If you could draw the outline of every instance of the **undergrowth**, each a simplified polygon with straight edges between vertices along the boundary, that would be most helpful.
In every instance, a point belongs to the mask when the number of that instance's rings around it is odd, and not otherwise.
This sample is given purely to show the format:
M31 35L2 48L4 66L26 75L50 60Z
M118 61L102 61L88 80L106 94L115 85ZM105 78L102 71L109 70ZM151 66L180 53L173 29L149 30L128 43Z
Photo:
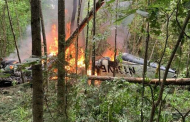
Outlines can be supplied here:
M88 85L85 78L80 78L77 83L72 81L68 81L67 90L67 114L69 122L121 122L139 122L140 120L141 101L142 99L141 97L142 85L138 84L129 83L123 80L109 81L104 81L99 85L96 86ZM17 86L12 87L5 89L1 89L0 96L0 122L31 122L32 118L32 89L27 85L22 84ZM162 102L162 110L161 114L159 118L160 122L168 122L181 121L181 117L180 113L184 114L190 110L190 93L185 87L179 86L167 86L165 89ZM56 82L51 80L49 87L49 92L45 93L44 102L44 122L58 122L59 118L57 115L56 92ZM144 104L143 108L144 116L144 121L148 121L149 119L151 109L152 101L157 99L159 91L159 87L155 85L150 86L146 86L145 89ZM155 122L158 116L158 108L156 111ZM190 121L190 117L186 116L186 121ZM152 94L150 93L152 88Z

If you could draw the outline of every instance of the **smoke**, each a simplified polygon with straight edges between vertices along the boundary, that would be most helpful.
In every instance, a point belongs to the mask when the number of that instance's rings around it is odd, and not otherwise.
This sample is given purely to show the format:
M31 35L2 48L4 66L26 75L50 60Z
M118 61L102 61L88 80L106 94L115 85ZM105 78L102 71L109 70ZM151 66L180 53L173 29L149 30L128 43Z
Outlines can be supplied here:
M28 58L31 54L32 47L31 46L32 41L31 40L31 26L29 26L31 25L27 26L26 31L26 37L22 39L20 38L18 42L19 42L19 43L18 47L21 60L23 61L23 59ZM18 60L18 58L16 50L14 52L9 55L10 56L5 59L11 59Z
M109 48L106 48L102 55L105 56L111 56L113 58L115 47L115 35L116 37L116 47L118 52L128 52L127 47L127 42L130 36L130 34L127 27L132 21L134 16L132 15L131 17L131 15L125 19L120 23L118 24L117 22L117 35L115 32L116 28L115 15L112 15L108 14L108 18L112 18L111 21L107 22L104 26L105 27L106 25L109 29L107 30L110 30L110 35L107 39L107 43L109 46ZM125 9L129 7L131 3L131 1L123 1L125 2L120 2L118 6L119 9ZM115 7L117 6L113 6L112 10L113 9L117 9ZM118 13L118 16L120 16L119 14L121 13Z
M54 39L53 35L52 34L52 28L55 24L56 28L56 37L58 34L57 35L58 29L57 31L58 23L58 0L42 0L42 9L44 20L46 36L47 44L47 46L48 48ZM31 25L28 25L26 29L26 35L24 35L23 39L20 38L18 42L19 53L20 55L21 61L22 61L27 58L29 58L32 54L32 42L31 29ZM65 22L67 23L71 21L72 14L73 8L73 0L66 0L65 5L66 10L65 11L66 15L66 19ZM13 59L18 60L18 58L16 50L14 52L9 55L6 59Z
M42 6L44 21L46 34L47 46L48 49L54 40L54 36L57 36L58 28L58 0L42 0ZM22 61L27 58L29 58L32 54L32 44L31 29L31 25L28 25L26 29L26 34L23 39L20 39L18 44L20 56ZM128 32L126 28L126 25L121 25L119 26L118 27L117 44L117 48L125 52L127 51L125 42L128 35ZM66 0L65 5L66 11L65 9L66 15L66 21L65 19L66 24L70 22L73 17L73 10L75 11L76 7L76 3L74 10L73 7L73 0ZM115 42L114 37L115 39L115 32L114 25L112 22L113 26L112 25L110 29L113 29L111 30L111 34L108 38L107 41L113 48L113 46ZM86 40L82 37L84 37L84 32L83 34L82 32L83 36L79 36L79 46L84 46L84 41ZM18 59L17 55L16 50L6 59ZM85 0L83 0L83 3L81 8L81 18L80 22L82 19L83 12L82 10L85 9L84 4ZM75 30L77 25L76 18L78 17L75 17L73 30ZM125 7L129 5L125 3L120 3L120 6ZM54 33L53 34L52 29L54 26L55 24L56 33ZM77 13L74 15L77 16ZM68 31L66 28L66 32ZM105 48L105 52L107 51Z

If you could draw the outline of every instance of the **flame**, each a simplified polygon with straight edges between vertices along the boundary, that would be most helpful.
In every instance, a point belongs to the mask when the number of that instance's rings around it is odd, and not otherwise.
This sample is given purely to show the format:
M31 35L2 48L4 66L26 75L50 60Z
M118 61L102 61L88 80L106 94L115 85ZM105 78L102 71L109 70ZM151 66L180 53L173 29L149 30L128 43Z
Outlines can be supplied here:
M92 73L92 71L91 70L87 70L87 75L91 75Z
M106 50L106 52L102 55L105 57L110 57L110 60L113 61L114 61L114 53L115 55L114 51L110 50Z
M12 69L15 67L12 65L10 65L9 68Z
M54 77L52 77L51 80L57 80L59 78L56 76Z
M53 37L53 41L54 42L50 43L50 45L48 49L48 53L53 56L57 55L58 53L58 45L57 32L57 28L55 24L53 24L52 27L52 32L51 32Z
M58 40L57 36L58 37L56 24L53 24L51 28L51 34L53 38L51 39L54 41L50 41L50 43L48 47L49 47L48 50L48 54L53 55L51 56L56 56L58 53ZM64 68L68 70L69 71L75 71L75 60L76 48L74 44L70 44L72 45L65 51L66 55L66 61L70 62L69 63L69 65ZM78 52L79 54L77 64L79 68L83 68L85 67L84 60L85 60L84 55L84 51L81 47ZM71 28L71 22L68 22L66 25L66 39L65 37L66 41L70 36L71 30L70 26Z
M71 22L68 22L66 25L66 40L70 37L71 29Z
M51 32L52 33L48 34L48 46L47 44L48 54L50 54L52 56L56 56L58 53L58 32L56 24L53 24L51 27ZM76 70L75 61L76 49L75 44L71 44L69 48L67 48L65 52L66 56L66 61L70 64L66 66L65 65L65 69L70 72L74 72ZM84 54L84 50L81 48L79 48L78 53L78 61L77 59L78 70L84 69L85 65L84 61L85 59ZM67 40L70 36L71 30L71 22L68 22L66 25L66 35L65 39ZM113 59L114 54L113 51L107 51L106 56L110 56L112 61L114 58ZM91 75L92 73L91 69L87 70L87 75ZM52 80L56 80L57 78L57 76L55 76L51 77ZM55 68L53 72L57 73L57 68L56 70ZM94 74L97 76L97 73Z

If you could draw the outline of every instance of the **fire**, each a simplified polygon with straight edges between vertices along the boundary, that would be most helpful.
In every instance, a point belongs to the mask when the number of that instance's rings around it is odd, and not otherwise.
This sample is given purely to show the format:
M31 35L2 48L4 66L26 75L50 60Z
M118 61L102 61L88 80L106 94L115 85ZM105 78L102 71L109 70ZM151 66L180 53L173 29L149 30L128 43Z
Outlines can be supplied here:
M70 22L66 24L66 41L70 36L71 30L70 26L71 28L71 22Z
M52 26L52 32L51 32L53 37L53 41L54 42L50 43L49 49L48 47L48 52L49 54L54 56L58 54L58 43L57 32L57 28L55 24L53 25Z
M87 75L91 75L92 74L91 70L87 70Z
M51 28L51 32L52 38L51 36L52 40L50 42L48 50L48 54L53 55L51 56L56 56L58 53L58 40L57 36L58 37L56 24L53 24ZM75 69L75 60L76 48L74 44L73 44L68 48L67 49L65 53L66 53L66 61L70 62L69 63L69 65L65 67L68 71L74 71ZM79 68L83 68L85 67L84 60L85 60L84 55L84 51L81 47L78 52L79 54L77 64ZM70 26L71 28L71 22L70 22L66 24L66 41L70 36L71 30Z
M69 65L65 66L65 69L70 72L74 72L76 68L75 66L75 62L76 48L74 44L70 44L72 45L65 51L66 57L66 61L69 62ZM52 24L51 32L52 38L51 36L50 40L51 38L48 50L48 54L53 55L51 56L56 56L58 53L58 39L57 28L55 24L53 26ZM81 48L79 48L78 53L79 56L78 57L77 63L78 67L78 69L83 68L84 70L85 65L84 61L85 59L84 54L84 50ZM70 37L71 29L70 30L71 24L70 22L66 24L66 40ZM57 80L58 78L57 76L53 76L49 78L52 80ZM99 81L95 81L95 85L98 86L102 83ZM87 70L87 75L92 75L92 74L91 70ZM57 73L57 69L54 69L53 72L56 73ZM97 75L97 74L98 73L94 74ZM90 81L89 84L90 86ZM110 56L109 54L108 56Z
M110 60L113 61L114 61L114 51L110 50L106 50L106 52L102 55L105 56L110 57Z

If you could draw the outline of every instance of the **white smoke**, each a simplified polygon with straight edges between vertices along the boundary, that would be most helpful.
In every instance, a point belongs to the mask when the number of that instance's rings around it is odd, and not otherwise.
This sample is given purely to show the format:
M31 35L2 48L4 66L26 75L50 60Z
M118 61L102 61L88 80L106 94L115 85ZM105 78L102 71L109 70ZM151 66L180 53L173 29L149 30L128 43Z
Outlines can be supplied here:
M31 45L32 41L31 36L31 26L29 26L31 25L27 26L26 31L26 38L20 39L19 42L18 48L20 57L23 62L23 59L28 58L31 54L32 47ZM17 52L15 48L15 51L9 55L10 56L6 58L8 59L11 59L18 60Z
M47 43L47 45L48 47L51 41L52 43L53 38L51 34L52 29L52 25L55 24L57 28L58 26L58 0L42 0L42 5L43 15L44 19ZM18 45L19 49L19 53L22 61L27 58L29 58L32 54L32 42L31 31L31 27L29 24L26 29L26 36L18 41L19 43ZM120 25L122 26L118 26L118 32L117 41L118 49L122 49L124 52L128 49L126 49L125 40L127 38L128 32L126 28L126 26ZM71 20L73 8L73 0L66 0L65 5L66 3L65 9L66 7L66 23L70 22ZM108 37L107 42L111 45L113 46L115 41L114 38L114 28L111 32L111 35ZM16 50L14 52L10 54L10 56L6 59L18 59L17 55ZM84 47L84 41L85 43L84 37L82 40L82 36L79 36L79 45L83 45ZM87 2L84 0L83 1L82 9L86 9L87 8L86 5L84 7L84 2ZM123 7L128 6L128 4L124 3L119 5ZM76 23L77 15L77 13L76 12L75 23ZM76 28L77 24L75 24L75 28ZM81 15L86 16L81 13ZM115 25L111 26L113 28L114 26ZM82 21L82 17L81 18ZM125 44L125 48L124 46ZM78 6L78 3L77 4ZM127 5L124 5L125 4Z
M45 26L47 44L48 44L52 41L53 37L51 37L52 25L55 24L57 28L58 20L58 11L57 13L58 5L58 0L42 0L42 8L44 20ZM18 48L21 60L22 61L27 58L29 58L32 54L32 42L31 29L31 25L28 25L26 29L26 36L24 36L22 40L21 37L18 42ZM73 5L72 7L73 0L66 0L65 4L66 12L66 24L69 20L70 22L71 16ZM18 60L17 52L15 48L15 51L9 55L6 59L13 59ZM43 39L42 40L43 42Z

